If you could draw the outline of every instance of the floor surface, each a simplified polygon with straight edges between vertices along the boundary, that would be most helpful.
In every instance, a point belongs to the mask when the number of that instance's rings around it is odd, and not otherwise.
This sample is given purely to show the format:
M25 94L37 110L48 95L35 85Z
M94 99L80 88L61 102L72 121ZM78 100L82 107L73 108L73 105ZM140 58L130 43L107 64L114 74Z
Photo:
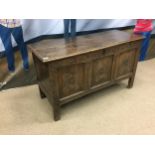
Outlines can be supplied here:
M4 90L0 92L0 134L68 134L113 134L111 135L120 134L155 134L155 58L147 61L141 62L138 65L134 86L132 89L126 89L127 81L124 81L119 84L79 99L64 106L61 110L62 117L60 121L54 122L52 108L47 99L40 99L39 93L37 85L33 85L24 87L15 88Z

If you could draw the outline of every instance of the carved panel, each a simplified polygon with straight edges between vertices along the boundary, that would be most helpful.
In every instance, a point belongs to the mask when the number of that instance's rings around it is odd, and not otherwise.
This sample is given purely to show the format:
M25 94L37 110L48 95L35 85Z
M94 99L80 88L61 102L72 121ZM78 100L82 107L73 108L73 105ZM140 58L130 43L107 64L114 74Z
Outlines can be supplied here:
M58 84L59 94L60 98L62 98L79 92L83 90L84 88L84 80L85 82L84 77L85 77L84 74L84 64L78 64L76 65L68 66L59 68L58 71L57 78L58 76Z
M91 85L93 86L106 82L111 80L112 64L113 60L113 56L111 55L112 56L105 57L98 59L94 60L92 63L92 80Z
M136 52L133 50L134 51L130 51L119 53L121 54L117 57L116 72L116 77L119 77L127 74L132 72L134 63L135 56Z

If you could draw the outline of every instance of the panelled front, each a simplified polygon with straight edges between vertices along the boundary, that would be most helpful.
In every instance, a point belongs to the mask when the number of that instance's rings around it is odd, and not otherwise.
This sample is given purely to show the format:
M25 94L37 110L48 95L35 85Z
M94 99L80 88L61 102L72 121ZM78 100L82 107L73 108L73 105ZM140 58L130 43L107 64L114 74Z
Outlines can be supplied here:
M107 84L113 83L116 80L120 79L124 76L128 76L129 78L130 72L132 76L137 49L136 51L136 44L132 44L128 43L127 44L121 45L114 47L99 50L88 53L78 56L72 57L65 59L57 61L52 62L51 66L55 71L55 75L56 75L54 80L57 86L59 100L65 102L63 101L68 100L80 95L84 94L92 90L97 88L97 89Z
M109 52L109 53L104 50L98 50L100 51L96 51L79 56L73 57L59 61L54 62L52 66L55 68L56 72L56 77L55 81L57 82L58 91L58 95L61 101L70 98L75 97L75 96L80 94L85 93L91 88L97 87L105 84L106 83L111 81L112 69L113 62L114 56L113 52Z

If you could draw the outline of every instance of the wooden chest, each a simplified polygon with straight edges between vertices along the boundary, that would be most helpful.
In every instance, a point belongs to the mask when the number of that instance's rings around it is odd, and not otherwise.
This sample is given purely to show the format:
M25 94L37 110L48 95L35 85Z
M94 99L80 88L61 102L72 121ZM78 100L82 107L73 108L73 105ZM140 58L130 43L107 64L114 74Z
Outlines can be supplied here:
M116 30L111 30L113 31L109 31L86 35L77 37L73 40L55 39L49 39L45 40L29 45L30 50L32 51L37 75L40 93L41 97L47 97L49 101L53 107L54 119L55 121L60 119L60 111L61 105L73 100L111 85L123 79L128 78L128 88L131 88L133 85L139 54L140 45L143 38L142 36L132 34Z

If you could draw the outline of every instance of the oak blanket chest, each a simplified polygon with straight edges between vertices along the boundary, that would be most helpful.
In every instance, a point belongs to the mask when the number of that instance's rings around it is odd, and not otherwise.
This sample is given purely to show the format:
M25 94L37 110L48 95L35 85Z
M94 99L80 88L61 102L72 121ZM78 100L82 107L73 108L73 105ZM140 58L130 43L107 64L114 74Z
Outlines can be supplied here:
M62 38L54 39L49 39L43 40L33 44L29 45L29 48L32 52L37 75L38 84L41 98L47 97L53 108L54 119L55 121L60 119L60 109L62 105L85 95L91 93L109 86L125 78L129 79L128 82L128 88L132 88L133 84L139 56L139 52L141 44L143 37L139 35L132 34L125 32L117 30L111 30L105 32L95 33L86 35L78 36L73 40L66 40Z

